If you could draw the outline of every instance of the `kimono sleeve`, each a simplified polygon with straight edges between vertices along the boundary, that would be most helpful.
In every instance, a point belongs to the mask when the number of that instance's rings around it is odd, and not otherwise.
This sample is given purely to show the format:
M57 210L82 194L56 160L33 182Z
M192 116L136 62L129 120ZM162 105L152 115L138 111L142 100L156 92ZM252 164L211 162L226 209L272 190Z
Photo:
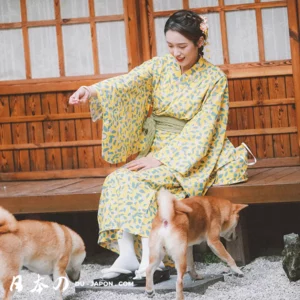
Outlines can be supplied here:
M145 62L141 65L135 68L127 74L111 78L100 82L93 85L97 92L97 97L90 98L90 109L92 120L95 121L103 118L103 114L108 108L117 107L122 102L139 100L147 102L152 93L152 84L153 72L158 62L158 58L154 58ZM143 105L146 103L139 103Z
M154 75L160 72L161 58L154 58L137 67L127 74L112 78L101 82L94 85L98 95L90 100L90 110L93 122L102 119L102 157L108 162L113 164L126 161L129 156L139 151L139 144L143 123L147 115L152 99L153 79Z
M217 80L204 99L200 110L185 126L180 134L166 146L156 153L153 156L171 169L179 173L184 176L193 168L197 167L200 161L208 155L212 156L216 156L216 162L222 149L225 137L228 115L229 104L228 103L228 91L227 80L224 75Z

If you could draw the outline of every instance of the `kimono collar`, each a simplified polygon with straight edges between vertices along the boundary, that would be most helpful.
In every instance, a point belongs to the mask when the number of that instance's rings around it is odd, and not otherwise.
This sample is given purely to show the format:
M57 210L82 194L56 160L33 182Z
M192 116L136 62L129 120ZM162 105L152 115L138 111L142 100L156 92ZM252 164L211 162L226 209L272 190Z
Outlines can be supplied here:
M196 72L199 72L205 69L205 62L206 60L201 56L197 62L188 70L182 74L181 75L181 70L179 65L176 61L174 57L173 56L175 71L175 77L176 75L177 79L182 80L188 78Z

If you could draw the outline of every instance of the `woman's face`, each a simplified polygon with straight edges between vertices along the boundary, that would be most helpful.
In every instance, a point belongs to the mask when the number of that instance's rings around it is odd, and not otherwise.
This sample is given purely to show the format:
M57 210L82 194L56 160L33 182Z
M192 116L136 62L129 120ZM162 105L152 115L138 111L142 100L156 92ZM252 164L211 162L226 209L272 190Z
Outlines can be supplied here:
M167 42L170 54L174 56L181 68L182 72L183 73L190 69L198 60L198 51L199 47L201 47L203 41L202 41L201 37L197 45L196 45L190 40L185 37L176 31L168 30L166 33L166 42Z

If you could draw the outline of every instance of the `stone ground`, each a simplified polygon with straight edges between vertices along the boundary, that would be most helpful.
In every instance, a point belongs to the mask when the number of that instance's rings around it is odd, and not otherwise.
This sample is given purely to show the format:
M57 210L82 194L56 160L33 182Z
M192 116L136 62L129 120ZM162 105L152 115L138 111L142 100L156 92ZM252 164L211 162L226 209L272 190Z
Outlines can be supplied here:
M193 293L185 292L185 299L189 300L193 299L208 300L296 300L300 299L300 281L296 282L290 282L286 276L282 268L282 257L275 256L263 257L258 258L243 268L245 275L242 279L231 275L225 275L225 281L216 283L208 288L204 295ZM22 269L23 288L22 292L16 292L14 296L15 300L39 300L37 299L49 300L54 299L54 294L53 283L48 277L44 277L43 283L50 286L42 290L40 294L31 291L35 286L38 275ZM115 300L144 300L149 299L143 294L123 294L103 291L97 292L92 292L88 291L79 293L75 293L75 285L71 283L69 287L64 293L64 300L94 300L98 299ZM100 274L100 270L107 266L96 264L84 264L82 269L81 282L91 282L94 278L98 278ZM205 264L201 263L197 263L197 270L203 274L213 274L217 275L221 274L228 273L228 268L222 263ZM175 299L175 292L171 292L163 295L156 295L155 299ZM0 293L0 298L4 294L1 288Z

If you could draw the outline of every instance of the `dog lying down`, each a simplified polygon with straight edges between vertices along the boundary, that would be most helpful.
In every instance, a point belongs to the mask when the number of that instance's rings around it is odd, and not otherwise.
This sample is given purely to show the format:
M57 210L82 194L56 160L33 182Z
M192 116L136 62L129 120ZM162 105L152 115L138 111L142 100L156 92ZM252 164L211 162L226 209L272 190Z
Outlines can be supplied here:
M146 271L146 292L149 297L154 296L153 281L153 274L166 253L168 253L173 259L177 270L176 299L184 299L183 292L183 277L186 271L187 271L193 280L199 280L204 278L201 275L197 274L194 267L192 248L193 245L206 241L211 250L222 260L227 263L233 272L240 275L243 275L242 271L238 268L234 260L226 250L220 240L220 236L229 241L236 239L235 229L238 223L239 215L239 211L248 206L241 204L234 204L227 200L208 196L196 196L178 201L169 191L162 189L158 192L158 204L159 206L157 214L153 221L149 240L150 254L149 265Z
M80 272L82 263L86 255L84 242L79 235L67 227L53 222L49 222L30 220L17 221L13 215L0 206L0 282L2 283L4 291L4 296L3 300L8 300L12 299L14 289L10 292L10 287L12 283L13 277L19 275L20 270L24 266L30 270L41 275L51 275L56 287L60 284L57 290L56 299L62 299L62 290L64 286L64 280L58 280L59 277L67 277L73 282L78 281L80 277Z

